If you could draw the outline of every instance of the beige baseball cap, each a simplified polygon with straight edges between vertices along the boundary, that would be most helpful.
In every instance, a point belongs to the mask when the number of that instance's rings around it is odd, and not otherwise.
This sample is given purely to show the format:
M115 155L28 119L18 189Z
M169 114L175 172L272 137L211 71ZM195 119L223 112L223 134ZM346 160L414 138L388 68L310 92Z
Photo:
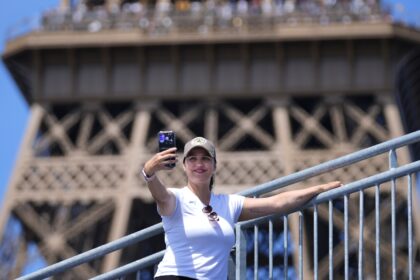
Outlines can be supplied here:
M216 153L214 144L210 141L203 137L196 137L191 140L185 144L184 149L184 159L185 159L191 150L198 147L205 149L209 154L212 158L216 159Z

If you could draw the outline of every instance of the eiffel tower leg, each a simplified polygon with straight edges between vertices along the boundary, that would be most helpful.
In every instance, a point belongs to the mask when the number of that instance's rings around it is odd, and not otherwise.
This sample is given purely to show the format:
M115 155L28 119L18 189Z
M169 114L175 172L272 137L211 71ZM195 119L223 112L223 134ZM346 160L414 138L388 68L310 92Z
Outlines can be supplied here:
M133 198L130 192L130 188L135 188L140 186L135 186L136 181L134 177L138 176L139 168L141 165L139 161L139 155L145 152L146 139L151 117L146 103L146 107L138 105L136 116L134 121L133 134L126 155L128 159L128 166L125 177L126 179L122 184L122 190L117 194L116 205L116 210L113 219L109 240L115 240L122 237L127 234L126 230L128 227L130 212L132 205ZM115 268L119 265L120 256L122 255L120 250L106 256L104 266L104 271L108 271Z
M29 121L27 129L20 147L19 153L13 174L10 181L9 186L8 191L5 197L4 202L2 209L0 213L0 237L4 233L5 227L10 216L11 211L16 198L15 192L15 188L16 184L19 179L18 177L25 162L31 154L31 144L35 138L39 124L43 116L43 110L40 105L34 104L31 108Z

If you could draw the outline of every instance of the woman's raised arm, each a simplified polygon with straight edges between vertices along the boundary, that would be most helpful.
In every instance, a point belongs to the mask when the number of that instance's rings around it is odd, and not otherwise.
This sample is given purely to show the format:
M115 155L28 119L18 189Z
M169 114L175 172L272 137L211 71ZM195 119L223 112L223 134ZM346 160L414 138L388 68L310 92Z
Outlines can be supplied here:
M150 159L146 162L142 171L152 196L157 204L159 211L161 215L166 216L171 215L175 209L176 203L175 195L164 186L156 175L157 172L161 170L167 170L172 169L166 165L169 163L177 163L176 153L176 148L170 148L170 149L160 152L156 154Z

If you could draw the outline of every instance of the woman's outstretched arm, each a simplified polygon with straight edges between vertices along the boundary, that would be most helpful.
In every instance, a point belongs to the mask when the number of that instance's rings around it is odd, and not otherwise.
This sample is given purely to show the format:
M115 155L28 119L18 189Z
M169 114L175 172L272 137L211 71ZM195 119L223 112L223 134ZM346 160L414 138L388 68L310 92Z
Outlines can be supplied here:
M239 220L243 221L278 213L278 214L285 213L295 208L303 205L315 196L321 193L338 187L342 185L340 181L334 181L328 183L297 190L286 191L269 197L259 198L245 198L243 208Z
M167 150L160 152L156 154L150 159L146 162L144 166L143 171L148 178L147 185L150 191L152 196L157 204L159 211L160 215L166 216L171 215L175 209L176 203L175 195L164 186L156 175L156 172L163 170L169 170L170 168L166 166L169 163L177 163L176 155L174 156L176 148L172 148Z

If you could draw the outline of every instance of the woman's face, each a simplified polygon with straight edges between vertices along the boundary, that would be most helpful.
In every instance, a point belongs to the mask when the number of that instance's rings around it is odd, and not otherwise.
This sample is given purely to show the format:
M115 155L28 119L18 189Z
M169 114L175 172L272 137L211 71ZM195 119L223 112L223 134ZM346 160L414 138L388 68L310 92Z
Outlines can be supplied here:
M204 184L208 186L211 178L215 170L215 162L212 157L210 157L206 150L198 147L190 151L184 162L184 170L186 173L189 182L194 183L192 184L200 185Z

